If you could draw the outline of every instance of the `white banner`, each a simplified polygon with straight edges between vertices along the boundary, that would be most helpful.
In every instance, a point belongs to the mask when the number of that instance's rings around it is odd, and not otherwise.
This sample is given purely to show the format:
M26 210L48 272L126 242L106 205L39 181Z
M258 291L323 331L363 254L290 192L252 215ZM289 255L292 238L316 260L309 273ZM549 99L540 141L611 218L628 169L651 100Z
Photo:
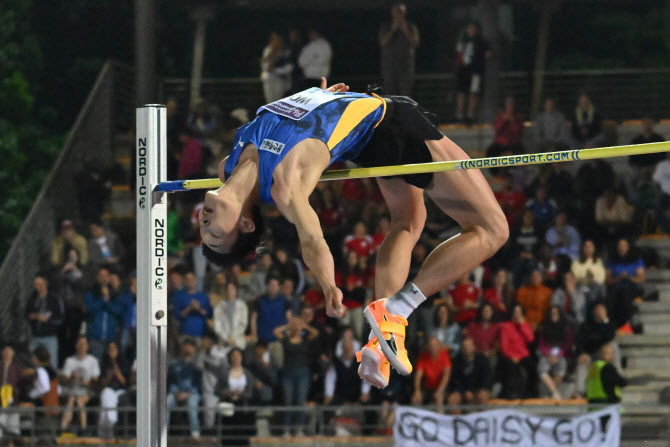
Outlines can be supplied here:
M603 446L618 447L620 443L621 427L619 407L613 406L606 409L574 417L554 418L531 415L519 411L506 409L486 411L463 416L449 416L410 407L400 407L396 410L394 429L394 446L399 447L498 447L506 446L523 447L599 447Z

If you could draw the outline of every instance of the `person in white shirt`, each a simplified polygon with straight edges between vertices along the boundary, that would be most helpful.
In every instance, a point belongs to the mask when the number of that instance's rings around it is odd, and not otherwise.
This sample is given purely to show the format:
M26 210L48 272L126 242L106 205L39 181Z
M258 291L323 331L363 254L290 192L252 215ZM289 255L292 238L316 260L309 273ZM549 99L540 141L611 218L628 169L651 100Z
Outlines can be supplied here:
M87 426L87 422L86 405L93 393L92 386L100 375L100 369L98 361L96 358L88 354L88 341L86 337L80 337L77 342L76 347L76 354L66 359L62 372L63 377L62 382L65 385L63 394L67 397L67 409L63 414L61 422L61 429L64 430L69 426L73 416L73 409L75 402L79 410L81 430L85 430Z
M214 309L213 316L214 330L227 347L237 347L243 350L246 348L247 342L245 334L249 319L249 313L247 305L237 297L237 286L232 282L227 282L226 289L225 299L219 302Z
M302 68L304 75L304 89L319 86L321 82L322 77L328 77L330 73L332 53L331 45L322 37L318 30L311 28L308 32L309 41L302 49L298 59L298 65Z
M670 229L668 226L668 219L666 215L666 212L670 203L670 151L668 154L668 159L662 161L657 164L654 170L652 178L658 187L656 199L656 216L658 224L663 231L670 234Z
M270 103L283 98L291 86L291 74L294 68L289 59L290 55L289 51L286 47L284 37L274 31L270 36L268 45L264 48L261 59L261 79L263 82L263 89L266 102Z

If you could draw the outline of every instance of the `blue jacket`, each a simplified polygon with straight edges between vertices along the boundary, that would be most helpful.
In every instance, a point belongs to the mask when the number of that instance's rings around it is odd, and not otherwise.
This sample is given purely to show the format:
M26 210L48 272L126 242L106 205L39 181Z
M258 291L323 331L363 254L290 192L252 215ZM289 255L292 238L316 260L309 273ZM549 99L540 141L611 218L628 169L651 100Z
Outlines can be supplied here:
M115 340L117 335L117 330L124 311L123 304L117 301L113 295L106 303L103 299L101 293L97 288L86 293L84 297L84 302L87 312L87 338L106 342Z
M132 293L129 288L117 297L117 301L123 306L123 312L122 323L124 329L133 329L137 327L136 299L137 301L136 295Z
M180 334L196 337L201 337L204 331L206 320L212 317L212 311L211 304L207 295L202 292L196 292L191 294L184 290L180 290L174 294L173 302L174 308L174 313L180 324ZM182 311L188 307L193 299L199 301L201 308L205 310L205 315L196 310L191 310L186 316L182 316Z
M192 361L186 361L183 359L178 359L171 363L168 370L168 393L189 392L199 394L201 385L201 372Z

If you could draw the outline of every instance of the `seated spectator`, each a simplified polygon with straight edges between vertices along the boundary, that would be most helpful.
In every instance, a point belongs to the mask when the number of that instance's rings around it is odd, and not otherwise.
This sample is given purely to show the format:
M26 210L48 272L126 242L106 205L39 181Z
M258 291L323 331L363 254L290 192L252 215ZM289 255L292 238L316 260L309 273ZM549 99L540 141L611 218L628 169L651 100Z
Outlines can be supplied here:
M364 305L367 297L366 293L367 289L370 285L370 270L361 268L360 258L356 250L351 250L346 255L346 263L342 268L338 268L336 272L335 279L336 284L341 290L343 294L343 305L347 307L347 314L340 320L340 324L351 326L354 330L356 337L360 339L362 334L364 321L363 314Z
M89 258L89 262L93 268L104 265L111 266L115 266L119 265L119 261L124 257L125 250L120 240L116 234L110 230L106 230L100 222L95 222L90 224L90 230L91 238L88 242Z
M305 275L302 260L295 257L290 256L288 250L282 247L280 247L275 250L275 261L272 267L270 276L281 278L288 278L292 280L294 285L294 293L300 295L305 287Z
M565 318L564 314L559 306L552 305L547 314L544 320L538 329L538 354L539 358L538 367L538 374L542 385L544 385L554 399L561 400L562 396L559 391L559 387L562 383L567 371L567 360L572 354L573 333ZM544 388L541 388L541 395L546 395Z
M56 370L52 367L49 352L45 346L39 345L32 351L32 361L34 369L27 368L23 372L24 375L28 375L33 377L33 386L27 395L35 406L58 406L58 400L52 401L51 405L47 405L46 399L52 390L52 381L58 384L57 374ZM58 396L58 391L54 389L56 397Z
M617 326L610 320L606 305L602 302L597 302L594 306L589 316L579 329L576 337L575 350L578 355L578 363L576 371L576 395L585 396L587 377L590 363L594 360L597 360L601 349L604 345L612 343L615 354L614 363L620 370L621 360L618 345L614 342Z
M226 294L225 299L219 302L214 309L213 314L213 321L214 331L227 347L237 347L241 349L245 349L247 344L246 334L249 318L249 313L247 305L241 300L237 298L237 287L233 282L229 282L226 286Z
M657 187L655 204L656 212L656 219L660 229L667 234L670 233L670 229L669 220L667 216L667 212L670 204L670 152L668 152L667 159L660 161L655 167L651 178Z
M497 347L500 331L500 324L492 321L494 314L493 306L489 302L485 302L479 307L476 319L465 328L463 332L463 337L472 338L475 344L476 351L483 354L489 361L493 367L496 363L497 351Z
M386 237L390 232L390 220L388 217L384 216L379 219L377 226L377 232L372 236L373 240L373 249L376 253Z
M637 252L631 248L628 240L623 238L618 241L616 252L611 256L606 265L607 298L609 302L610 313L615 324L619 327L629 322L637 310L635 300L644 294L643 286L645 279L645 270L643 261Z
M546 180L546 188L548 196L555 200L558 209L571 209L575 197L573 189L574 179L572 175L565 168L563 163L552 163L550 166L550 171Z
M115 342L110 342L103 358L101 369L101 384L102 390L100 396L100 404L105 409L101 411L98 426L98 435L102 438L109 439L114 437L114 427L118 420L118 412L116 409L119 404L119 398L125 394L129 385L130 366L123 355L119 355L119 348Z
M254 265L251 272L248 286L251 295L255 297L263 294L265 290L267 275L273 266L273 260L272 256L269 252L265 252L257 257L257 261Z
M534 339L533 329L530 324L526 321L524 309L520 304L515 304L510 311L510 320L502 323L500 327L500 358L498 364L499 374L502 384L501 397L507 399L526 398L533 394L530 388L534 367L528 346Z
M516 111L514 98L510 96L505 98L504 109L498 112L494 119L494 136L493 143L487 150L487 157L496 157L502 155L502 153L508 151L514 154L521 154L525 152L522 143L524 124L520 113Z
M76 405L79 410L79 415L81 431L85 431L87 427L87 416L86 405L91 397L94 395L95 385L100 376L100 366L96 357L88 354L88 350L89 346L87 338L82 336L78 340L76 344L76 354L66 359L62 372L63 396L67 399L66 404L66 408L61 420L61 430L65 431L69 426L73 416L73 407Z
M650 118L643 118L641 122L641 133L637 135L631 140L630 144L635 145L666 141L666 137L654 131L654 121ZM651 169L659 162L665 160L667 154L660 152L662 153L656 153L628 156L628 164L640 170L646 170L651 173L650 168Z
M552 294L552 290L542 283L542 276L539 270L535 270L531 275L530 283L520 288L517 292L516 302L524 308L524 321L527 321L533 330L541 323L549 307Z
M565 212L559 212L556 217L554 225L547 230L545 237L546 242L551 246L555 255L563 254L568 256L572 259L576 259L579 254L581 243L581 238L576 228L567 223L567 216Z
M605 344L600 350L600 359L591 364L586 386L586 396L589 403L617 403L621 402L621 393L620 388L627 386L627 380L621 376L616 367L613 363L615 355L615 351L611 345Z
M71 220L62 220L60 235L52 241L51 262L52 266L56 267L60 267L67 262L69 253L71 249L75 249L79 253L81 266L88 264L88 248L86 239L75 231L74 225Z
M414 370L414 390L411 401L413 405L435 404L440 405L444 404L446 390L451 376L452 362L447 350L442 347L439 341L436 337L432 336L428 338L426 347L427 349L420 354Z
M212 309L208 297L204 292L198 291L196 275L192 272L187 272L184 276L184 289L175 293L174 298L174 313L179 323L179 335L200 338L205 330L207 320L212 317Z
M179 133L179 139L182 145L181 152L179 157L178 176L179 179L185 179L196 178L202 170L202 165L203 151L201 143L192 129L188 127L183 127Z
M590 148L597 147L603 139L603 124L601 116L599 112L595 107L587 94L584 93L580 95L572 120L572 128L573 136L577 144L581 148Z
M557 258L554 254L552 247L548 243L543 243L540 248L538 259L538 261L534 269L539 270L544 282L549 285L554 286L557 280L556 276L558 272L558 265Z
M535 224L541 233L546 230L546 229L555 218L557 207L555 201L547 196L546 188L540 186L536 189L534 197L529 199L525 204L525 208L533 213Z
M302 303L301 296L295 293L295 285L292 279L288 278L282 278L280 285L280 293L287 298L288 305L290 310L291 314L295 316L299 314Z
M123 306L122 328L120 349L122 355L126 357L126 361L136 358L136 351L137 313L137 284L136 271L129 276L129 287L117 297L117 301Z
M374 252L374 242L372 238L368 233L367 229L364 222L357 222L353 228L353 233L346 236L343 242L343 251L345 255L352 250L357 253L359 257L370 257Z
M47 279L44 275L37 274L34 280L34 291L26 306L25 314L30 324L32 336L29 347L31 351L40 345L45 346L49 352L53 367L58 368L58 334L64 318L64 308L62 302L49 286Z
M603 297L606 272L601 258L597 256L595 244L592 240L588 239L583 242L580 256L572 262L571 270L575 278L577 286L586 288L587 300L587 305L593 303L594 301Z
M195 364L202 373L201 385L202 397L202 404L205 408L203 421L206 428L210 429L214 427L216 416L215 410L219 400L216 390L218 378L221 370L229 367L227 357L229 349L225 348L219 343L215 334L208 330L204 332L201 341L201 349L196 355Z
M10 345L5 345L2 351L2 360L0 363L0 372L1 376L0 389L0 402L2 410L0 413L0 426L2 429L3 438L9 439L9 443L13 443L12 438L20 438L20 413L8 410L19 407L20 384L22 373L21 367L14 362L15 349Z
M188 409L188 414L191 437L198 440L200 434L200 428L198 416L198 409L201 398L201 372L195 364L196 341L186 336L181 344L181 358L174 360L169 366L168 371L167 392L167 408L168 410L167 423L169 427L172 408L178 405L186 405Z
M457 323L452 320L452 316L446 304L440 304L434 311L434 323L430 335L438 339L442 346L442 347L447 349L452 357L455 356L460 348L461 336L461 328L458 323Z
M564 115L557 109L553 98L545 98L543 111L537 116L533 122L534 138L536 145L537 152L547 152L567 149L569 146L569 140L566 134L567 126L567 122Z
M124 308L122 303L117 300L117 294L113 287L111 275L109 271L106 267L101 267L98 271L96 277L96 285L88 292L84 295L84 303L86 310L86 332L91 353L99 362L103 356L106 344L112 341L116 340L119 323L124 313Z
M228 280L227 276L225 272L221 271L216 273L213 278L208 288L207 293L211 307L215 309L218 304L222 301L226 299L227 288ZM230 281L235 284L235 281ZM212 324L211 320L209 324Z
M485 405L489 401L493 375L489 363L484 355L476 350L474 338L469 337L465 337L462 343L462 347L460 351L453 361L451 376L448 387L448 405L473 404Z
M483 302L490 303L496 313L501 316L507 314L507 309L513 302L513 289L508 280L508 274L505 269L499 269L495 274L493 278L493 282L490 287L484 290L483 297Z
M630 233L630 226L633 213L633 208L625 199L622 195L615 193L614 189L608 188L603 195L596 200L595 209L595 217L596 221L605 231L609 238L616 238L626 233Z
M480 288L473 283L470 278L470 272L460 278L458 282L450 287L448 291L449 296L447 302L453 313L453 320L460 324L461 326L465 326L474 319L476 315L480 297L482 293Z
M560 308L561 312L565 317L566 322L575 328L584 322L587 312L587 298L584 288L577 285L573 274L569 271L564 274L561 286L555 290L551 298L551 305Z
M319 220L323 229L324 237L330 246L339 246L347 215L341 202L337 200L334 190L329 184L315 189L315 195L317 199L315 210L319 216ZM333 254L336 259L339 259L337 251Z
M272 362L278 367L283 366L283 355L281 343L273 343L277 340L274 334L274 329L279 326L286 324L290 315L290 310L287 298L280 294L279 279L268 276L266 287L266 293L256 299L251 317L250 326L251 338L255 341L261 341L267 343L272 358Z
M495 197L502 209L507 219L509 226L512 227L520 220L525 208L526 198L524 194L517 190L513 189L513 178L511 174L507 173L502 175L502 181L501 188L495 193Z
M253 354L248 364L248 369L255 378L262 383L264 392L261 392L260 400L264 403L271 402L273 390L278 383L278 373L277 369L271 362L271 357L266 342L257 342L253 347Z
M506 265L509 259L513 259L514 286L517 288L523 283L527 281L536 265L536 261L539 257L540 247L544 236L535 222L535 216L531 209L526 209L523 214L520 224L511 228L511 235L509 241L509 249L504 253L502 265Z

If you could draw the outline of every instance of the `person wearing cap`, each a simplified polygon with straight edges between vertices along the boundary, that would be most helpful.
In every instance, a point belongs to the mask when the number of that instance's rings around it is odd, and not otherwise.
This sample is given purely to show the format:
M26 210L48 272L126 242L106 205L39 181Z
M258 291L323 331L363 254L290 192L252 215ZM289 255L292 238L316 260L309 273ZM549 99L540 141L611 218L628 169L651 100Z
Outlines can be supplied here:
M85 237L77 233L71 220L62 220L60 228L60 235L52 241L51 265L56 266L61 266L67 258L71 248L76 249L80 255L80 264L85 266L88 262L88 244Z

